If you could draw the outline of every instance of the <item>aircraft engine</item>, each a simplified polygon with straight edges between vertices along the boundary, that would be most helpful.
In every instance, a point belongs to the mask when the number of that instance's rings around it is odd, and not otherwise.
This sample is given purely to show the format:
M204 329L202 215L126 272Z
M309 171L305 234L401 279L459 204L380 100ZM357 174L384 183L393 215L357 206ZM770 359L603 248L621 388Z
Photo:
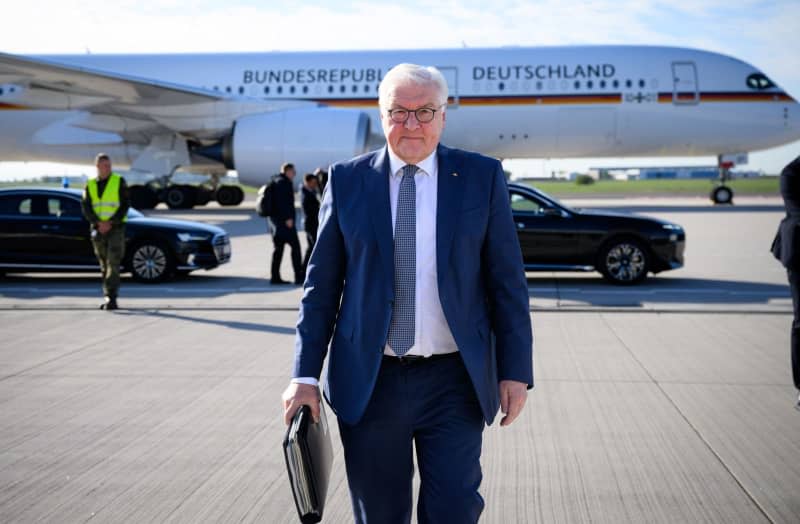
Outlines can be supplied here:
M237 170L241 182L257 186L266 182L269 176L278 172L281 164L287 161L295 164L299 175L341 160L345 160L365 152L370 132L370 121L367 113L357 110L316 107L247 115L240 118L235 122L232 135L221 143L195 152L204 156L213 157L223 162L226 166Z

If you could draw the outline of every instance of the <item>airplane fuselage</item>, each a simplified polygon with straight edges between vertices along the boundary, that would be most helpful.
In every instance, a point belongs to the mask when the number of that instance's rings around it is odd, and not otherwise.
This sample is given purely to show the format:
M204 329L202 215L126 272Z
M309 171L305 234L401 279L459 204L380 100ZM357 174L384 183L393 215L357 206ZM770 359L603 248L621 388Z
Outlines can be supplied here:
M443 143L502 158L713 155L766 149L800 139L798 103L751 65L727 56L693 49L637 46L571 47L347 52L317 52L169 55L90 55L38 57L71 65L212 91L227 97L261 101L265 112L298 102L362 110L368 114L373 134L380 132L376 90L384 74L397 63L412 62L437 66L447 78L450 92ZM59 140L59 123L77 119L83 110L33 110L21 103L4 102L7 92L0 95L0 136L0 160L46 160L83 163L99 147L132 161L146 145L113 138L109 132ZM212 121L206 129L208 136L225 134L225 125Z

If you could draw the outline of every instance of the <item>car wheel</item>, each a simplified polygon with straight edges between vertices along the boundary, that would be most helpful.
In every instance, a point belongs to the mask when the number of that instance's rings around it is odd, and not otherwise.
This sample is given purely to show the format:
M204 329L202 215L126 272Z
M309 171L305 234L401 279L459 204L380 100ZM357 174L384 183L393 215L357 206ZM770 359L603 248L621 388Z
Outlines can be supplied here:
M240 204L244 198L244 192L240 187L227 185L228 186L220 186L217 190L216 198L218 203L223 206L235 206Z
M196 199L196 187L176 185L167 188L165 196L165 201L170 209L190 209L195 205Z
M169 250L162 243L151 241L145 241L138 244L134 247L130 256L129 267L135 280L146 283L154 283L163 281L172 275L175 269L175 262L174 257Z
M649 269L649 255L647 250L639 241L628 238L618 238L610 241L601 249L598 262L598 269L605 278L612 283L620 285L629 285L639 283L646 279Z
M711 191L710 198L715 204L732 204L733 196L733 191L730 187L726 186L718 186Z

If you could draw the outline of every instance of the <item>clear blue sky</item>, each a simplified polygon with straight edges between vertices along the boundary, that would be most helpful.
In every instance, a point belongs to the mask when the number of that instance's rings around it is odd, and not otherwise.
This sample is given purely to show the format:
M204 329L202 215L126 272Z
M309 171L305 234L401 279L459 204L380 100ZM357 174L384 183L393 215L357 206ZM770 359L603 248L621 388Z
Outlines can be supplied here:
M771 1L674 0L669 2L649 0L594 0L590 2L551 0L524 1L506 0L484 1L393 2L250 1L168 0L150 3L133 1L85 0L74 2L32 0L8 5L0 22L0 51L25 54L43 53L202 52L345 49L396 49L401 48L521 45L618 44L658 44L687 46L729 54L756 65L795 98L800 98L800 0ZM589 159L512 162L510 168L540 173L563 169L576 171L596 164L714 164L712 157L668 159ZM800 142L772 150L751 154L749 168L774 173L800 153ZM20 165L0 165L0 177L31 169L40 173L85 172L86 168L39 165L23 169Z

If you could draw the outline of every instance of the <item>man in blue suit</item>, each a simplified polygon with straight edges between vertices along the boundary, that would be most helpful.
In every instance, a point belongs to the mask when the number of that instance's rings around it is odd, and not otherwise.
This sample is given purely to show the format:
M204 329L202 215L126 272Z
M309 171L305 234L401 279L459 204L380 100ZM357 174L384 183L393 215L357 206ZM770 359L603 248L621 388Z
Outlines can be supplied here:
M437 69L402 63L386 73L379 90L381 120L388 147L332 166L322 203L317 243L309 264L297 328L294 379L283 395L286 423L301 405L309 405L315 418L319 415L318 379L331 342L324 392L338 418L355 520L359 523L409 523L412 509L413 447L416 451L421 483L417 513L419 523L476 523L485 504L478 491L481 479L480 457L483 426L492 422L499 408L505 413L500 426L507 426L518 416L533 385L532 342L528 290L503 171L497 160L440 145L448 94L446 81Z

